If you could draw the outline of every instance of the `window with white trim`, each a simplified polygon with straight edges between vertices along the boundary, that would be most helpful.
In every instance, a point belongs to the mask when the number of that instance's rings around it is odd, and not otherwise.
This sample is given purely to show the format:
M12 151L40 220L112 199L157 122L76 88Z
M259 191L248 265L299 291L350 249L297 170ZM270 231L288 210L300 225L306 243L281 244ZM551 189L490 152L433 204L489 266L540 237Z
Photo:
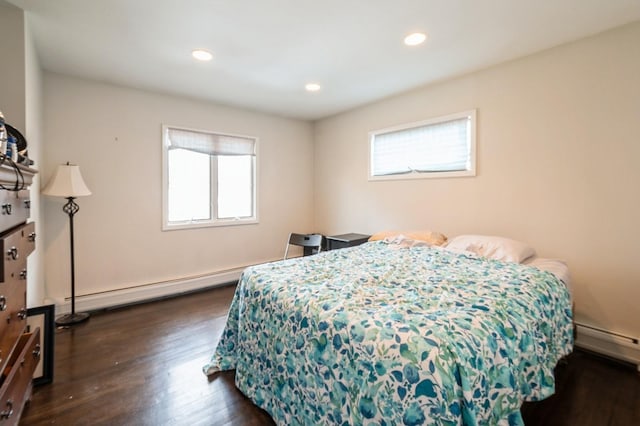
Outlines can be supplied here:
M239 225L257 222L256 193L256 160L257 138L172 127L163 125L163 230L209 226Z
M431 178L467 176L475 176L475 110L464 112L380 130L370 133L369 180Z

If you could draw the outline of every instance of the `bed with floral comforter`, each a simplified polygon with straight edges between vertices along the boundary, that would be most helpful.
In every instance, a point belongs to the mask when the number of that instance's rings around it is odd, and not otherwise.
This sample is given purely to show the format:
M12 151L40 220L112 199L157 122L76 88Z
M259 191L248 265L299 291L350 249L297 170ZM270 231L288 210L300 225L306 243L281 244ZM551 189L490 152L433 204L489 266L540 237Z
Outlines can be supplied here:
M206 374L236 369L236 386L258 406L267 411L278 425L321 425L522 424L520 409L522 402L544 399L554 392L554 368L558 360L573 349L571 302L568 290L553 274L515 263L501 262L429 247L400 247L380 240L349 249L336 250L305 257L251 267L242 273L228 316L226 327L210 363L203 367Z

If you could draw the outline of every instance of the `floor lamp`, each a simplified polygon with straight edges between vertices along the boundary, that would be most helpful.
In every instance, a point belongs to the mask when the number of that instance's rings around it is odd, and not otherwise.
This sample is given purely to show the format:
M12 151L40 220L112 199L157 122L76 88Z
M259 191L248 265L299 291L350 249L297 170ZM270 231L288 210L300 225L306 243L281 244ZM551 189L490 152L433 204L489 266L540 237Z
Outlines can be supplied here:
M56 325L65 326L76 324L86 320L90 317L88 313L75 313L75 276L74 253L74 234L73 217L79 210L79 206L74 201L76 197L92 195L85 183L80 172L79 166L67 163L66 165L59 165L54 175L42 192L42 194L50 196L67 198L67 203L63 206L63 210L69 217L70 242L71 280L71 313L60 316L55 321Z

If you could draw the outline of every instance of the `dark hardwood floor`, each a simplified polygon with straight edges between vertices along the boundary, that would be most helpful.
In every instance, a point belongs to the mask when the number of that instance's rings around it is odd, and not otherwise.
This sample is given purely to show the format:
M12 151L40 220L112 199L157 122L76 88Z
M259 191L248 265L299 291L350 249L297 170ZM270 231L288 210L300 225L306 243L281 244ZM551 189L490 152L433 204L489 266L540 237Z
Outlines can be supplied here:
M97 313L85 324L56 330L54 383L35 387L31 404L24 410L21 425L233 425L273 425L269 415L252 404L234 387L233 372L222 373L209 380L200 369L211 355L224 326L226 313L233 295L234 287L224 287L166 300ZM545 401L525 404L522 410L526 425L640 425L640 377L632 366L611 361L577 350L557 371L557 394Z

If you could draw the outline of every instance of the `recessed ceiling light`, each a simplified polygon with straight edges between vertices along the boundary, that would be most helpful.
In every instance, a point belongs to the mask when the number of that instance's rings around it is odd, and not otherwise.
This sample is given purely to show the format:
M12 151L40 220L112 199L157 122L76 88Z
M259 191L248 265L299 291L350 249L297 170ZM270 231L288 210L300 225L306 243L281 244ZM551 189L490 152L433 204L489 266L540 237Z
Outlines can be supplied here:
M196 59L202 61L209 61L213 58L213 54L210 52L206 50L202 49L196 49L192 51L192 56Z
M425 41L427 37L426 34L417 32L415 33L410 34L404 38L404 43L409 46L413 46L421 44Z
M305 85L305 89L310 92L316 92L320 90L321 88L321 86L319 84L315 83L309 83Z

